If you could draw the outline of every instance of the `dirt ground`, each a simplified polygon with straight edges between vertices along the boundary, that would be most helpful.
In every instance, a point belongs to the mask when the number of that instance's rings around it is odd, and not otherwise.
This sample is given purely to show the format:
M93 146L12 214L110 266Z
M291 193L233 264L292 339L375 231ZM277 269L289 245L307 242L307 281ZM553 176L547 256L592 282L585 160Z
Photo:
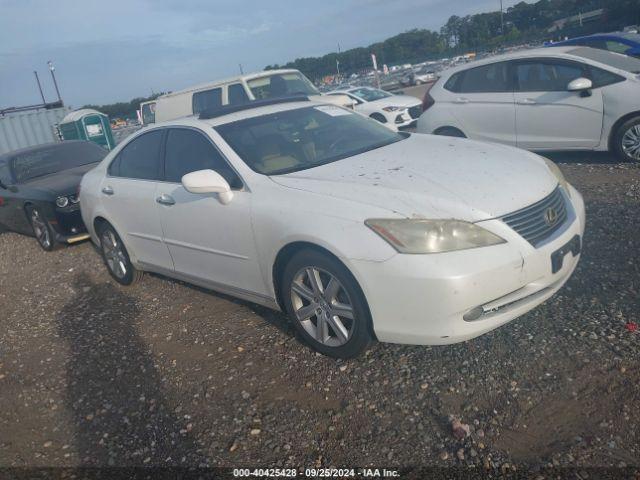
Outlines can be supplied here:
M574 276L556 296L520 319L477 339L453 346L428 347L376 344L360 358L343 363L318 355L299 342L282 314L158 276L147 274L140 285L127 290L114 284L90 242L45 254L32 239L11 233L0 234L0 466L81 466L136 465L349 467L374 465L399 468L469 466L484 468L536 470L552 466L599 467L640 467L640 428L637 411L640 405L640 331L630 331L640 320L640 166L617 163L605 155L559 155L562 170L586 198L588 223L583 256ZM469 435L453 435L452 416L469 426Z

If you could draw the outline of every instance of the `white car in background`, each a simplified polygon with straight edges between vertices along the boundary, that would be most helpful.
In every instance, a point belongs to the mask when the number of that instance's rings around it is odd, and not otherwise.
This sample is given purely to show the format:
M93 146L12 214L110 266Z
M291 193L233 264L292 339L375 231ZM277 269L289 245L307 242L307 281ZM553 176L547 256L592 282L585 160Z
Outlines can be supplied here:
M397 128L406 128L414 125L421 112L421 103L419 99L406 95L401 94L397 95L382 90L369 87L355 87L350 89L336 90L328 93L329 96L341 96L346 95L353 100L355 110L380 122L389 126Z
M571 46L528 50L478 61L443 73L440 78L426 94L423 103L424 112L418 121L417 132L431 133L504 143L533 151L558 150L581 150L614 151L624 160L640 162L640 59L592 48Z
M338 357L352 357L363 351L372 340L414 344L447 344L467 340L503 325L545 301L561 288L578 264L586 215L581 195L565 180L556 165L534 154L504 146L393 131L350 110L327 104L275 99L151 126L127 138L82 179L80 197L82 217L94 242L99 246L111 276L125 286L139 280L143 271L160 273L286 312L302 337L319 352Z

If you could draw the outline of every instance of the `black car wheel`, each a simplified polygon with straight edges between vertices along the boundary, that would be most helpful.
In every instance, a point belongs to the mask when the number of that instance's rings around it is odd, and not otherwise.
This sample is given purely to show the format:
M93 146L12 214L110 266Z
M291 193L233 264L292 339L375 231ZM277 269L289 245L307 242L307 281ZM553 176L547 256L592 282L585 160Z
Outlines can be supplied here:
M37 207L28 207L27 212L28 217L33 230L34 235L42 249L46 251L52 251L56 245L54 238L54 233L49 223Z
M373 337L369 311L363 294L356 280L344 265L330 256L314 250L303 250L294 255L285 268L281 284L281 297L291 320L300 336L317 351L326 355L338 358L352 358L363 352L372 341Z
M126 286L137 283L143 277L143 272L135 268L132 264L125 246L121 239L113 227L109 223L105 223L99 226L97 233L99 237L102 256L104 261L111 276L119 283Z

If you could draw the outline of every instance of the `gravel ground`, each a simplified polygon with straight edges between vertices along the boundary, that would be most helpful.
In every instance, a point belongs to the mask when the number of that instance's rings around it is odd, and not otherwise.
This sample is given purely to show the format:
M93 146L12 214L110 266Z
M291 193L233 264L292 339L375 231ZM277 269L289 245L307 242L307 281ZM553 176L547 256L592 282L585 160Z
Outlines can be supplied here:
M631 332L626 324L639 321L640 168L596 157L581 165L582 157L572 157L561 168L586 198L588 222L583 258L571 280L553 299L512 323L470 342L441 348L375 344L363 357L343 363L316 354L300 343L281 314L151 274L131 290L112 282L90 242L44 254L33 239L10 233L0 234L0 466L214 465L229 466L382 466L401 468L425 466L477 466L505 471L562 466L640 466L640 430L637 412L640 401L640 331Z

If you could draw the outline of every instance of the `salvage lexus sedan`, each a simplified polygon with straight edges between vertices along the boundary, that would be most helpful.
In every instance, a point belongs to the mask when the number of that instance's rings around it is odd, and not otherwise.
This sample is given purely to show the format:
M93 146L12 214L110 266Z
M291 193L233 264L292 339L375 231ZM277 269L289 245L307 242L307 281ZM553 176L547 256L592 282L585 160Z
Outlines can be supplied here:
M57 244L71 244L89 238L80 215L77 192L81 177L84 173L97 165L107 154L106 150L94 143L86 141L67 141L29 147L0 155L0 226L23 234L35 236L40 246L47 251L54 249Z
M476 337L518 317L552 296L566 282L578 263L585 222L584 201L553 163L527 151L461 139L393 132L377 122L337 106L309 102L305 97L265 101L215 110L148 128L128 138L82 179L80 198L83 218L114 279L125 286L139 280L143 271L157 272L287 312L301 337L323 354L345 358L360 354L372 340L412 344L448 344Z

